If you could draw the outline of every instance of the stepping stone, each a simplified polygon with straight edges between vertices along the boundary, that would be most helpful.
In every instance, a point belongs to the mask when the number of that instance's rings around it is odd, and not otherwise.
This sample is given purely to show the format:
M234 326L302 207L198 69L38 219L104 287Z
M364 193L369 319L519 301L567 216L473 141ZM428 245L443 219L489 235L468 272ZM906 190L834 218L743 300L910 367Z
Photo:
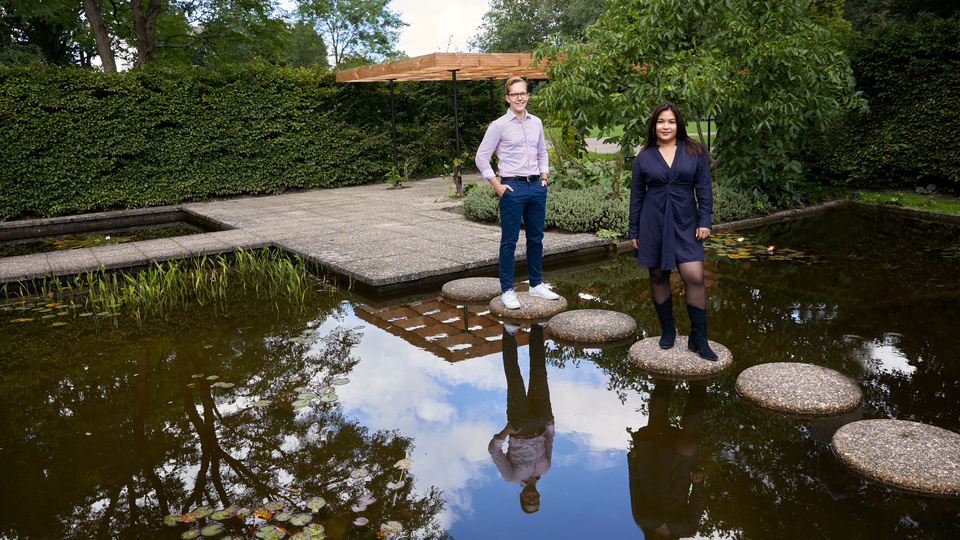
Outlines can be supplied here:
M762 364L751 367L741 372L736 381L736 390L742 400L756 407L788 415L806 417L834 416L848 413L860 407L862 400L862 392L857 383L847 376L828 368L811 364L782 362Z
M466 303L486 303L501 294L500 282L498 278L480 277L473 277L459 279L448 282L443 285L441 290L443 297L451 301Z
M674 347L662 350L659 345L659 336L643 339L632 346L628 353L628 358L637 369L654 377L672 380L705 380L717 377L731 368L733 361L732 353L725 347L715 342L708 340L710 347L719 357L716 362L700 358L698 354L687 350L688 336L677 335Z
M560 341L572 344L589 345L594 344L599 345L620 342L636 337L636 321L627 314L608 310L586 309L580 309L559 314L550 319L546 327L550 335Z
M942 428L910 421L887 419L855 421L837 430L832 439L833 451L842 464L866 479L897 489L921 495L956 498L960 497L960 435Z
M517 309L509 309L505 307L499 294L489 302L490 311L495 316L508 321L545 321L567 309L567 300L562 296L556 300L547 300L542 298L530 296L528 292L516 292L521 307Z

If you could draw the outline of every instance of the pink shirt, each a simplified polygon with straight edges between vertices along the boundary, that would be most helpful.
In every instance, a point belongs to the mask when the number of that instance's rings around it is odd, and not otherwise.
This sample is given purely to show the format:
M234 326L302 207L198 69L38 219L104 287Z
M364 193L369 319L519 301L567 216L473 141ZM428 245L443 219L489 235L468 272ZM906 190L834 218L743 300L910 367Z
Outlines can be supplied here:
M496 176L490 164L490 157L495 151L499 159L498 169L500 177L523 176L533 176L548 172L548 154L546 149L543 126L540 119L527 112L522 123L513 111L508 110L506 114L491 123L488 128L476 154L475 163L485 180Z

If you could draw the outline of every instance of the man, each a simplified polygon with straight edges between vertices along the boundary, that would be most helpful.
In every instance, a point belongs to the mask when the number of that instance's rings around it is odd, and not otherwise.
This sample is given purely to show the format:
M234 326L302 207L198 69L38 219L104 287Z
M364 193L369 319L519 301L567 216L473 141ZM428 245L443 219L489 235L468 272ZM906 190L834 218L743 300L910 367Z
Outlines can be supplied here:
M542 283L542 245L548 177L548 157L541 120L525 110L528 99L527 86L521 77L513 77L506 81L505 88L509 110L501 117L490 124L476 154L475 162L483 177L488 180L495 190L499 199L501 234L499 257L499 276L504 306L509 309L519 309L521 305L514 289L515 250L522 218L525 229L526 245L526 268L529 280L529 295L555 301L560 297ZM490 165L490 158L495 151L499 159L499 178Z

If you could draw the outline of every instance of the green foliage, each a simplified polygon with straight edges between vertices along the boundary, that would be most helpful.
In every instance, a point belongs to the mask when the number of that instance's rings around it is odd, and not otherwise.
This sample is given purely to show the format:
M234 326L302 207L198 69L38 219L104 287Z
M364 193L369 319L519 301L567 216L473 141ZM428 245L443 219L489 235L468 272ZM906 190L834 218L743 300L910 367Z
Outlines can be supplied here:
M870 102L870 110L850 114L832 130L811 158L824 176L855 186L870 187L887 186L912 189L918 185L960 183L960 145L956 141L956 133L960 132L960 32L960 16L944 19L924 14L914 22L894 21L874 27L861 39L853 50L851 60L858 86Z
M714 183L713 188L713 211L711 217L713 223L720 223L739 220L748 216L753 212L754 208L752 199L746 194L734 188Z
M290 71L264 65L228 66L215 70L154 68L113 74L66 68L0 68L0 147L0 220L29 216L54 216L123 207L138 208L220 196L285 192L291 190L357 184L383 179L392 164L390 134L389 91L386 84L337 84L333 75L303 70ZM450 83L410 83L397 85L398 139L401 155L416 156L417 173L432 173L455 158ZM460 86L462 144L468 148L478 145L486 117L485 81L467 81Z
M623 148L633 150L645 135L647 118L658 101L675 101L691 123L714 116L719 130L714 143L720 156L712 162L717 178L723 183L782 204L793 204L801 197L796 184L805 177L802 165L796 158L797 150L810 146L818 136L843 110L861 107L865 103L853 89L853 80L847 60L829 31L811 21L805 11L808 3L767 1L730 3L654 0L641 5L628 0L611 0L596 24L586 31L587 44L560 46L545 42L534 55L548 61L551 84L542 91L543 103L560 118L560 125L568 124L580 130L596 125L605 135L621 124L625 133L614 138Z
M596 21L598 16L605 8L604 2L596 0L491 0L489 8L484 15L478 34L471 38L469 46L483 52L518 52L531 50L544 41L566 42L579 41L582 37L585 28Z
M499 200L493 187L488 183L484 183L469 191L464 199L462 204L467 217L474 220L482 222L494 223L499 222Z
M400 20L400 14L388 9L389 0L297 0L299 15L312 23L324 40L328 50L333 56L335 66L350 55L357 54L378 61L392 54L399 36L399 30L408 24Z
M629 212L629 200L624 197L611 197L607 188L602 186L593 186L580 189L550 189L547 196L545 226L558 228L572 232L595 232L604 229L626 237Z

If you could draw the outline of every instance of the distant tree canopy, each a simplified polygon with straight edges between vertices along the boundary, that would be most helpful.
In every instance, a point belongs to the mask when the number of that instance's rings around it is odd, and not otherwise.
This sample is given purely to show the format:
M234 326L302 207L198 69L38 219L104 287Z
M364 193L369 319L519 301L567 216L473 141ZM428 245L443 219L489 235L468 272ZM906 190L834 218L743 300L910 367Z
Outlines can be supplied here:
M544 41L571 42L580 41L587 26L594 23L605 8L605 0L491 0L489 9L484 16L479 33L471 38L469 46L483 52L520 52L532 50Z
M374 61L386 59L395 55L395 48L399 35L399 30L408 24L401 20L399 14L387 8L391 0L297 0L299 16L313 24L319 35L323 37L329 53L333 57L334 65L339 67L345 59L360 57Z

